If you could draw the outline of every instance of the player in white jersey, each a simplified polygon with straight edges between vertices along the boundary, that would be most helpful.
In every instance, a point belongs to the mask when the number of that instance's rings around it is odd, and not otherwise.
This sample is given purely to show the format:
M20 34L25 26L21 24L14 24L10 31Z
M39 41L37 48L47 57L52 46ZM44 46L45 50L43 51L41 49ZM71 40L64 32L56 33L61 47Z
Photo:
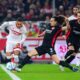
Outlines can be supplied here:
M26 32L27 32L25 27L23 23L19 18L17 21L6 22L1 25L0 28L1 29L5 29L3 28L8 27L9 31L9 33L7 37L6 46L6 53L7 59L10 59L11 58L11 54L13 50L13 48L17 45L19 45L23 43L26 37Z
M75 6L75 8L74 6L72 10L72 14L68 19L69 21L74 20L78 19L77 18L77 14L79 10L77 6Z

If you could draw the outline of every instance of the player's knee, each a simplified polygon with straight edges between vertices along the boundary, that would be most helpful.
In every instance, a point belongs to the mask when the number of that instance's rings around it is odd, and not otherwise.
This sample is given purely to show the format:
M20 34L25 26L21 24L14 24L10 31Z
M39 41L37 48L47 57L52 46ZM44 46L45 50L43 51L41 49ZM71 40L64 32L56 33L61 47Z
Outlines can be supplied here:
M6 58L9 59L11 58L11 53L10 52L6 52Z
M75 50L74 47L75 46L69 46L69 50Z
M11 59L11 56L6 56L7 59Z
M55 61L56 64L59 64L60 62L60 61L57 56L58 55L52 55L52 60Z
M58 64L61 62L58 60L56 60L55 63Z

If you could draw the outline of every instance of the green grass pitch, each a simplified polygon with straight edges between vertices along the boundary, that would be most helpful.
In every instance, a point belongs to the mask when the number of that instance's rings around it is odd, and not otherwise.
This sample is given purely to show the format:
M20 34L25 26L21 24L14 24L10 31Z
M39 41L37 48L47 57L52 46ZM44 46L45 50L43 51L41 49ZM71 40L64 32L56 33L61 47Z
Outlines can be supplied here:
M73 72L70 70L66 68L65 67L65 71L64 72L60 71L59 66L58 65L46 64L31 64L27 65L23 68L21 72L13 72L23 80L80 80L80 72Z
M80 80L80 71L78 72L73 72L70 70L66 68L65 67L65 71L64 72L60 71L59 66L58 65L46 64L29 64L27 65L23 68L21 72L17 72L13 71L12 72L17 75L17 76L21 78L21 80ZM0 80L13 80L11 79L10 79L8 75L7 76L7 72L6 74L0 67Z
M7 73L4 72L6 71L3 71L0 67L0 80L11 80L11 79Z

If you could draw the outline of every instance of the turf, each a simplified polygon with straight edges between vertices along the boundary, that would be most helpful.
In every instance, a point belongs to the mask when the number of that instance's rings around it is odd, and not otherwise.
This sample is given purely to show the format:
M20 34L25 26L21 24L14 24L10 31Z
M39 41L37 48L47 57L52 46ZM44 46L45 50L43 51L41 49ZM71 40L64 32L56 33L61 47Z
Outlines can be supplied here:
M65 71L63 72L60 71L59 66L50 64L31 64L27 65L23 68L21 72L14 72L14 74L15 74L21 78L23 80L80 80L80 72L73 72L70 70L66 68L65 67Z
M0 67L0 80L12 80L7 73L5 73Z

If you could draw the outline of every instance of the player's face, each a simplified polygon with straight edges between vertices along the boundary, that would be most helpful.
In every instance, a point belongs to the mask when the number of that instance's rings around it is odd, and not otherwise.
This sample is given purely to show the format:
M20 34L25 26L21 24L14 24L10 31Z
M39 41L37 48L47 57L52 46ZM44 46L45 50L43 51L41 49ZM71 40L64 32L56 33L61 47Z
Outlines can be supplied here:
M77 17L80 22L80 13L79 14L78 12Z
M74 7L76 8L73 8L73 13L76 14L78 13L78 8Z
M54 18L51 18L50 20L50 24L53 28L55 26L57 22L56 22Z
M19 28L21 28L23 24L21 21L17 21L16 23L16 27Z

